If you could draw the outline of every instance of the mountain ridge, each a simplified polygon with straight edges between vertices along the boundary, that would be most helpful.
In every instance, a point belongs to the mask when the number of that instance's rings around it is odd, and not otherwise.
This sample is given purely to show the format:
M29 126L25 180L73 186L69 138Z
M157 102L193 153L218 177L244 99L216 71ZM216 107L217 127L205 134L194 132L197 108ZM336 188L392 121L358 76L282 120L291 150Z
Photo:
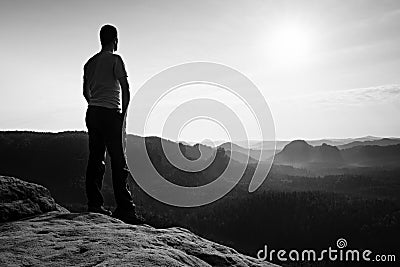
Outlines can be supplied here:
M297 140L286 145L282 151L275 156L274 164L287 165L303 168L313 167L316 163L319 167L336 168L351 166L366 167L397 166L400 161L400 144L382 146L378 145L356 146L344 149L339 149L338 147L329 145L324 143L320 146L313 146L302 140Z

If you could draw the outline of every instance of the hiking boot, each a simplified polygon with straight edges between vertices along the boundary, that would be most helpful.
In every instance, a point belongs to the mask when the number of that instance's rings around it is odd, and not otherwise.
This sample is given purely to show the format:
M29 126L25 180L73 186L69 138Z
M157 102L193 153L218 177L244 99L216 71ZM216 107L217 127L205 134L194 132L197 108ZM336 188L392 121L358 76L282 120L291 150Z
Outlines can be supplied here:
M112 212L106 209L102 206L98 207L88 207L88 212L99 213L104 215L111 216L112 214Z
M136 225L140 224L144 224L144 218L136 214L135 209L124 210L124 209L117 208L113 213L112 216L113 217L122 221L125 223L130 224Z

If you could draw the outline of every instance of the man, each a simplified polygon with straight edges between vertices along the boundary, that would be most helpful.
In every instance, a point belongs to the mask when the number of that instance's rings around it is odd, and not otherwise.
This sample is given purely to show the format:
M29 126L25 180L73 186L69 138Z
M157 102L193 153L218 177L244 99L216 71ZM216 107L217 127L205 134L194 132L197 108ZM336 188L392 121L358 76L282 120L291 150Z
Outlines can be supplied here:
M86 115L86 124L88 129L89 141L89 157L86 174L86 191L88 202L88 211L107 215L111 215L111 212L103 207L104 201L101 192L103 178L105 171L105 156L106 148L111 159L112 176L114 195L117 206L116 210L112 213L113 217L118 218L128 223L139 223L135 213L135 208L127 182L129 171L126 161L125 151L123 145L123 129L130 98L129 83L128 85L127 74L122 57L113 53L117 50L118 40L116 27L109 25L104 25L100 31L101 51L90 58L84 66L83 95L88 103L88 107Z

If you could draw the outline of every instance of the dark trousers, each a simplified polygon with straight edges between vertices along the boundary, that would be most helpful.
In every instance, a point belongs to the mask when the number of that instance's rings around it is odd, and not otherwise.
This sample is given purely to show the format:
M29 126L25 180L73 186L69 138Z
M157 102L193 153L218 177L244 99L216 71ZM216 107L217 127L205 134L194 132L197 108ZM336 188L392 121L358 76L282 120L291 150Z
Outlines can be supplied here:
M101 207L104 203L103 197L101 191L105 169L105 156L106 148L111 159L112 178L115 200L118 208L128 210L134 208L134 206L127 182L129 171L126 161L125 152L123 146L123 123L124 119L122 114L118 110L94 106L89 106L86 115L86 125L88 129L89 141L89 157L86 174L86 191L89 207Z

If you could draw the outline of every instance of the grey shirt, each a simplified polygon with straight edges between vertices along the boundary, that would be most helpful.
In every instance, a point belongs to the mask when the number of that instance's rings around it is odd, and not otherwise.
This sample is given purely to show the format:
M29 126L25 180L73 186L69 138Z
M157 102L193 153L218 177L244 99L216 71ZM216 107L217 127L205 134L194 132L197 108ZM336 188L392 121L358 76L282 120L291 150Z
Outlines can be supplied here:
M124 63L120 56L107 51L101 51L88 60L88 61L84 66L84 79L85 79L87 88L84 88L90 93L89 102L89 106L100 106L108 108L117 109L121 110L121 88L119 83L119 79L127 75Z

